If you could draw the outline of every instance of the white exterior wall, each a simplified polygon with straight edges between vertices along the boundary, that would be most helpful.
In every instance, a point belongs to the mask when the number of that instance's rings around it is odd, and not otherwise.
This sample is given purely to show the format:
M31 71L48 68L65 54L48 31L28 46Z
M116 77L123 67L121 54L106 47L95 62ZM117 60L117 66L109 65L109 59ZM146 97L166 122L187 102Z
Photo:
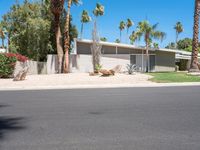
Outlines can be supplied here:
M130 55L102 55L101 60L101 64L103 67L103 69L111 69L117 66L117 65L121 65L122 67L122 71L126 71L126 65L129 64L130 64ZM90 55L78 55L77 58L77 68L71 68L72 72L91 72L93 71L92 60L92 56Z

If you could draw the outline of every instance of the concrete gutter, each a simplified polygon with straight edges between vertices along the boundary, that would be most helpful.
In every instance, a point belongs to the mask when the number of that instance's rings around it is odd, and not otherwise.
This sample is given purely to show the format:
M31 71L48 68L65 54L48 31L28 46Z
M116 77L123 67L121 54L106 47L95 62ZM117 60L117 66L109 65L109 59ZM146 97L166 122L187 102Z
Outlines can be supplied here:
M56 86L24 86L12 87L0 88L0 91L20 91L37 90L55 90L72 89L91 89L111 88L137 88L148 87L146 88L155 87L181 87L186 86L184 87L191 86L200 86L200 82L191 82L189 83L154 83L136 84L122 84L104 85L74 85Z

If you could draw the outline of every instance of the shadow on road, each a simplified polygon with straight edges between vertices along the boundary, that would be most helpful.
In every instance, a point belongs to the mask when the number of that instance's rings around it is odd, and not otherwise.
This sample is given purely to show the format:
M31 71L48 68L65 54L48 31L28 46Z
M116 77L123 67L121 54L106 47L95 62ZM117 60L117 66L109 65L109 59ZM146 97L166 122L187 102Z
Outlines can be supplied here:
M17 117L7 116L6 117L1 115L0 113L0 141L4 139L7 135L8 134L12 134L12 132L14 132L25 129L26 128L24 122L25 124L25 118L21 117ZM4 107L10 107L7 105L1 105L0 103L0 110Z

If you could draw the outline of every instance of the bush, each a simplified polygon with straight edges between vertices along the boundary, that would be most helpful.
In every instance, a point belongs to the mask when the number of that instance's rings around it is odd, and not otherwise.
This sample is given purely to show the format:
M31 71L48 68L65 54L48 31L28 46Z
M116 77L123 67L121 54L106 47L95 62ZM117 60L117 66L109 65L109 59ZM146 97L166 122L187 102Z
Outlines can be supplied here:
M185 60L181 59L180 61L175 64L178 65L179 69L179 71L186 71L187 69L188 60Z
M135 72L137 68L136 65L132 64L127 64L127 68L126 66L128 73L129 75L130 73L130 75L134 73Z
M15 65L17 61L24 62L28 60L28 58L19 54L7 53L1 53L0 56L0 78L7 78L11 77L14 71L15 67Z

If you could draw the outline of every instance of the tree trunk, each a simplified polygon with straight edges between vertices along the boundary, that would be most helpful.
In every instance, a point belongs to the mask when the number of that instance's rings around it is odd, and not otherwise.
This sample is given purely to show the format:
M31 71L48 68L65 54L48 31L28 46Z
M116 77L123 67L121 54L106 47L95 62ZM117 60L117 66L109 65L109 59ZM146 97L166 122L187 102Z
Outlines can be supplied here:
M193 72L197 72L199 71L198 66L198 48L199 36L198 38L199 34L199 21L200 5L200 0L195 0L195 5L194 20L193 35L192 51L191 63L190 70L188 71Z
M8 53L11 51L10 48L10 32L8 32L8 49L7 47Z
M59 22L60 22L59 16L55 16L55 22L56 26L55 31L56 29L55 33L56 31L56 45L57 49L58 61L58 73L62 73L62 69L63 55L62 40L62 38L60 26Z
M146 46L146 72L149 72L149 48L147 43Z
M83 22L81 25L81 40L83 36Z
M70 41L70 34L69 36L70 29L69 24L70 26L70 10L72 2L72 0L68 0L68 9L66 18L65 29L65 38L64 42L65 52L64 64L64 68L63 69L64 73L69 73L69 57Z
M146 34L145 36L146 50L146 72L149 72L149 34Z
M2 38L2 48L4 48L4 38Z
M127 34L126 41L128 45L129 43L129 28L127 28Z
M122 31L120 29L120 42L121 44L122 36Z
M175 45L176 43L175 47L177 50L178 40L178 32L176 32L176 41Z

